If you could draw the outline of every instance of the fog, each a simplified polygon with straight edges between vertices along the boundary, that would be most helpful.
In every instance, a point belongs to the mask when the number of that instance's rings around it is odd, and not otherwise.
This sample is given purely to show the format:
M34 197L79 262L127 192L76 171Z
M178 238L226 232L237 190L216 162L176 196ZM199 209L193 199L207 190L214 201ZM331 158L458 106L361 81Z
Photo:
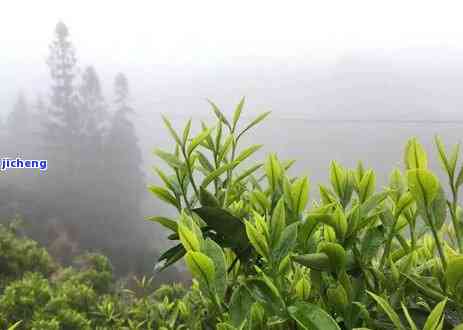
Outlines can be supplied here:
M160 113L167 115L178 129L191 117L198 126L200 121L214 118L206 98L215 101L226 115L230 115L242 96L247 97L243 116L250 120L263 111L272 110L270 117L248 136L246 143L263 143L265 148L255 157L261 159L269 152L276 152L283 159L296 159L293 173L308 174L312 181L311 196L317 196L317 184L327 180L329 162L334 159L349 167L355 166L358 160L377 170L380 183L384 184L393 166L402 166L402 151L408 137L417 136L429 150L433 150L433 136L439 133L448 144L461 141L463 99L461 93L463 82L463 25L458 17L459 5L444 7L420 2L390 3L379 6L366 2L332 2L297 4L236 2L226 5L211 1L198 4L153 2L141 4L102 2L43 1L35 3L16 1L8 3L0 24L0 113L5 124L20 92L31 106L40 98L49 103L52 82L46 62L56 23L62 20L67 26L76 52L78 77L91 65L96 69L106 104L113 104L113 79L120 71L127 77L130 87L130 121L134 123L141 159L137 165L145 176L140 178L144 186L159 182L150 169L160 161L151 154L154 147L171 148L173 144L160 119ZM65 221L66 205L57 200L51 203L54 193L40 201L35 194L25 196L29 185L32 192L52 189L53 159L49 171L37 181L30 176L7 171L3 176L1 218L7 220L17 213L29 222L53 218L54 224ZM135 202L139 211L130 222L145 237L155 256L169 243L159 225L145 223L144 217L151 215L175 215L174 210L162 204L144 190ZM42 149L22 150L11 138L4 140L3 157L22 154L43 158ZM111 241L111 222L104 222L103 230L91 237L104 236ZM45 234L33 231L38 239L48 244ZM79 177L92 176L96 173L80 172ZM96 191L106 194L105 187L96 186ZM31 199L38 207L25 207ZM155 262L151 254L143 263ZM112 207L106 205L95 205L95 209ZM113 169L109 166L103 170L110 173ZM438 171L437 161L431 164ZM99 248L97 242L90 247Z

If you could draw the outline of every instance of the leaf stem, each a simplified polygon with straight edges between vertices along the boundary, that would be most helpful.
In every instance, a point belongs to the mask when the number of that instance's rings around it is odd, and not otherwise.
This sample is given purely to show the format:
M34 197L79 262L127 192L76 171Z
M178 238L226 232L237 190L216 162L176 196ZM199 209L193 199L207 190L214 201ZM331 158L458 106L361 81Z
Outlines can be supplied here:
M189 212L191 212L191 206L188 200L187 194L184 189L183 184L183 180L180 179L180 177L179 173L177 169L175 169L176 176L177 178L178 183L179 181L181 191L184 198L185 203ZM179 210L179 213L181 213L181 210Z
M390 253L390 249L392 242L393 238L395 235L395 227L398 221L398 216L396 216L393 223L390 231L388 235L385 247L381 260L380 265L380 269L384 269L386 258L389 254Z
M451 206L450 211L456 239L459 252L463 254L463 240L461 236L460 230L458 222L457 212L458 202L458 188L455 187L451 181L450 187L451 185L452 197L453 197Z
M186 151L184 146L183 145L181 149L184 157L187 168L188 175L196 196L199 201L199 194L195 181L193 177L190 161L190 158L187 156Z
M438 233L435 227L434 222L434 214L431 210L431 213L426 207L426 216L428 219L430 228L434 238L442 264L444 271L447 267L447 264L441 241Z

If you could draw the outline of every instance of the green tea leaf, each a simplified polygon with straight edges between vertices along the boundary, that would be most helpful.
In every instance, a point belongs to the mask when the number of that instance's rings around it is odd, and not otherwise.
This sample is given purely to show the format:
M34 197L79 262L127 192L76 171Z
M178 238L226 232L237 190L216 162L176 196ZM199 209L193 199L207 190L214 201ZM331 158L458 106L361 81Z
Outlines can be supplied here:
M236 108L233 115L232 126L232 131L235 131L236 127L237 124L241 115L243 107L245 103L245 97L242 97L242 98Z
M443 292L442 292L436 288L431 287L428 282L424 281L422 277L415 276L404 273L402 273L403 276L407 278L410 282L410 283L414 285L418 291L427 297L431 298L435 300L442 300L446 298Z
M439 190L440 185L438 180L436 176L431 172L427 170L421 169L415 169L407 171L407 178L410 191L415 199L418 203L425 207L429 207L437 195Z
M242 251L249 247L249 242L247 238L245 227L244 223L238 218L232 215L227 211L219 208L209 207L202 207L193 210L203 221L217 233L219 241L223 243L225 247L233 247L237 248L237 251Z
M396 205L395 211L395 217L397 218L401 215L403 211L409 207L413 202L414 201L413 196L411 193L407 192L401 196L398 201Z
M444 311L447 300L443 300L438 304L435 307L431 312L427 319L423 328L423 330L442 330L443 326L444 316Z
M178 157L173 154L163 151L159 149L155 149L154 152L155 156L156 155L167 163L170 167L175 168L182 168L184 167L184 163L178 159Z
M461 186L463 183L463 165L462 165L458 174L457 179L455 184L457 188Z
M279 294L278 291L274 285L263 279L255 278L256 279L251 279L246 282L247 286L251 287L250 293L253 297L253 298L261 303L270 315L284 315L284 311L285 305L283 300Z
M386 192L383 192L375 194L368 198L365 202L361 204L360 209L360 214L364 217L366 216L387 198L388 194L387 190Z
M166 127L167 127L171 135L174 139L176 142L178 146L182 146L182 143L178 135L173 128L171 123L170 122L168 118L163 115L162 114L162 118Z
M405 162L407 170L414 169L427 169L427 157L426 153L421 145L416 138L411 138L408 142L406 146L405 153Z
M332 161L330 167L330 179L333 189L340 199L344 198L345 187L347 178L346 177L347 175L345 169L342 168L336 161Z
M185 255L186 251L181 243L180 243L164 252L158 259L160 263L164 262L160 268L158 270L160 271L166 268L182 258Z
M282 232L281 236L274 247L271 251L272 255L276 261L280 261L291 252L295 245L297 240L297 233L298 223L293 223L285 228Z
M245 133L250 129L261 122L262 121L271 113L271 111L267 111L269 112L262 113L243 129L238 136L237 140Z
M264 165L267 178L269 185L273 192L274 191L275 191L278 183L281 178L282 170L279 162L275 154L270 154L267 159L267 160Z
M245 222L245 227L247 235L248 238L255 250L262 256L268 260L269 258L269 252L268 254L269 249L268 245L266 241L265 236L260 233L253 224L248 221Z
M227 273L225 256L223 251L221 247L215 242L209 238L204 241L204 245L201 250L213 261L215 270L215 277L214 281L217 294L220 300L224 301L227 282Z
M444 224L446 220L447 214L447 201L444 190L443 190L442 186L439 185L438 191L436 196L432 202L431 205L431 209L435 226L438 230L440 230Z
M391 194L394 198L394 201L398 201L396 200L403 194L406 187L404 178L400 170L396 168L392 172L389 179L389 186L392 191Z
M213 165L211 164L209 160L202 152L198 151L197 150L198 159L202 167L208 171L208 172L212 172L214 169Z
M307 177L303 177L298 179L292 184L291 191L291 197L292 197L294 212L295 210L298 214L303 212L306 206L308 200L309 182Z
M149 186L148 189L156 196L160 199L178 209L180 208L180 206L176 198L164 188L156 186L152 185L154 186Z
M336 198L332 192L329 189L322 185L319 185L319 190L321 199L324 205L325 205L338 202L337 201Z
M293 260L298 263L309 268L320 271L326 271L330 269L330 261L328 255L325 253L311 253L313 254L297 255L293 256Z
M335 229L337 238L338 237L342 240L344 239L348 229L348 224L346 216L341 208L338 206L335 211L334 213L335 219L335 227L332 228Z
M254 205L258 205L261 207L263 211L270 209L270 202L267 197L266 194L261 191L257 190L254 190L250 195L250 200L256 204Z
M175 221L165 217L155 216L150 216L152 217L147 217L146 220L156 222L160 224L166 228L171 230L176 233L178 228L177 222L175 222Z
M234 326L227 323L221 322L216 324L217 330L240 330L240 329ZM161 328L160 330L165 330Z
M418 330L418 329L415 323L411 317L408 310L406 306L401 302L401 306L408 323L409 323L411 330Z
M383 298L369 291L366 292L378 303L378 304L388 316L391 320L396 328L397 329L401 330L405 330L405 328L402 323L399 316L397 314L387 301Z
M298 239L300 243L305 244L306 244L314 232L317 227L320 223L319 218L318 220L318 215L310 214L309 214L300 225L300 229L298 231ZM320 216L324 216L322 213Z
M202 186L200 188L200 202L202 206L206 206L219 208L220 206L220 204L216 197L213 195Z
M178 233L181 241L186 251L199 251L200 249L200 243L194 232L191 230L185 225L181 223L179 224L178 225Z
M294 286L294 290L298 298L302 300L308 300L310 296L311 286L310 282L307 277L306 278L305 276L298 280Z
M222 146L219 149L218 158L217 156L218 162L219 163L221 163L226 157L231 149L232 145L235 143L233 135L229 135Z
M384 245L385 241L384 230L382 230L378 227L370 227L363 238L361 244L361 255L364 261L369 262L376 256L380 248Z
M191 143L188 145L187 150L187 155L190 156L193 151L209 136L210 132L210 130L209 129L205 129L192 139Z
M186 144L188 140L191 127L192 121L190 118L186 125L183 132L182 141L183 145L187 145Z
M301 328L307 330L340 330L339 326L333 318L325 311L321 308L319 306L303 302L300 302L288 308L288 312Z
M454 177L459 154L459 149L460 145L459 144L455 145L450 156L450 159L447 157L444 144L443 143L439 136L435 136L435 142L437 147L440 160L443 168L448 174L450 178Z
M254 166L246 170L237 177L234 181L234 183L238 183L240 182L252 174L263 166L263 164L259 164Z
M154 167L155 172L156 172L163 182L172 192L176 193L177 191L175 185L170 179L163 171L156 167Z
M230 169L231 169L237 165L235 164L237 163L233 162L224 165L213 171L202 180L201 186L205 188L213 181L221 175Z
M212 293L212 289L214 284L215 274L215 268L213 262L209 257L204 254L200 252L189 251L185 256L185 261L187 266L189 270L196 279L204 286Z
M249 157L257 151L263 146L261 145L254 145L244 150L235 158L235 162L238 164L240 163Z
M12 330L19 329L19 327L22 322L22 320L21 320L8 327L8 329L6 330Z
M212 107L215 114L219 120L227 126L230 130L232 129L230 124L226 118L215 103L210 100L207 100L208 102Z
M273 211L272 215L270 219L270 242L273 247L278 241L284 229L286 224L285 215L285 207L284 198L281 197Z
M346 268L347 263L347 259L345 250L340 244L331 242L321 242L318 248L319 252L324 253L328 256L331 270L332 272L336 272L338 273Z
M364 175L361 180L359 186L359 197L361 202L363 202L368 198L373 195L374 191L375 193L376 178L375 174L372 170L368 170Z
M335 309L338 313L342 315L346 309L349 303L346 291L342 285L339 284L333 287L329 287L326 292L326 295L328 299L328 301Z
M460 283L463 283L463 256L457 256L449 259L445 275L446 282L448 287L455 292Z
M249 314L254 301L248 290L244 285L240 285L233 293L230 300L230 317L232 324L236 327L240 327L244 322Z

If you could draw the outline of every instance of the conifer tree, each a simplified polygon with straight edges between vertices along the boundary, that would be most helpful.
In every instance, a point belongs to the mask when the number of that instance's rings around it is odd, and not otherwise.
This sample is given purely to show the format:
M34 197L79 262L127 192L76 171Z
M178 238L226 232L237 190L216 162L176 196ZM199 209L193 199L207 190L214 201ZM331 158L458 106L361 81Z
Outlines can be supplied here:
M31 157L31 152L33 148L30 129L31 121L31 115L27 101L23 93L20 92L12 109L7 118L6 125L6 152L5 156L13 158L18 157ZM7 178L14 184L19 184L20 180L24 177L24 171L13 170L8 172Z
M82 168L82 171L90 174L94 173L97 177L101 177L103 169L103 162L101 157L103 150L103 136L107 128L107 115L106 104L102 92L100 80L94 67L88 66L85 70L82 76L82 81L79 90L79 110L81 114L81 137L80 144L81 150L80 154L84 156L82 160L84 168Z
M81 129L81 121L75 88L76 68L76 62L75 50L69 38L69 31L67 27L63 22L59 22L55 28L55 37L49 47L49 56L47 62L49 67L52 80L51 93L49 108L49 114L45 129L45 138L55 163L54 169L64 169L63 178L72 179L75 174L76 162L76 150L80 139ZM56 162L62 163L57 165Z
M116 235L121 237L120 243L115 247L118 252L119 256L124 255L126 260L135 262L140 251L146 250L145 242L141 237L141 232L136 233L135 228L142 228L138 225L133 225L135 221L141 221L140 204L144 188L144 180L143 173L140 167L142 158L134 125L130 119L134 112L130 106L128 81L125 75L120 73L115 77L114 88L115 97L114 104L115 110L112 116L105 146L105 167L107 168L108 180L105 205L113 226L117 231ZM119 265L131 269L138 266L125 263Z
M139 148L134 125L128 116L135 114L129 103L129 91L128 80L124 74L120 73L116 76L114 84L115 102L115 111L111 120L111 124L107 138L106 153L107 166L111 168L114 178L120 185L120 192L131 206L131 209L138 205L143 191L143 173L140 167L142 159L141 152Z
M24 95L21 91L18 96L15 104L11 112L8 117L7 122L7 127L9 136L15 136L13 135L19 136L25 134L28 130L30 123L30 115L27 102Z

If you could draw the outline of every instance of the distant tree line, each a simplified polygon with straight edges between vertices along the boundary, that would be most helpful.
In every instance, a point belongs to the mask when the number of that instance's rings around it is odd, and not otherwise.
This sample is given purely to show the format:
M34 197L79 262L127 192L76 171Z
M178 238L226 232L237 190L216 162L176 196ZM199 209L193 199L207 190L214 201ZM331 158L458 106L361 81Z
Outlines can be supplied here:
M138 144L135 129L130 117L134 110L131 105L128 78L122 73L118 73L114 79L112 100L104 98L100 80L93 65L79 70L75 49L70 39L69 31L65 24L61 22L56 25L54 38L49 47L48 65L52 82L48 98L39 98L31 105L21 92L12 110L3 124L2 146L3 156L14 157L19 156L25 159L48 159L48 171L28 170L11 170L3 174L0 189L0 216L8 217L18 213L25 221L29 232L34 238L47 245L52 254L62 262L67 263L77 254L87 250L97 250L108 255L119 273L144 272L151 268L157 252L147 249L148 236L144 234L140 209L141 198L144 191L144 176L141 167L141 154Z

